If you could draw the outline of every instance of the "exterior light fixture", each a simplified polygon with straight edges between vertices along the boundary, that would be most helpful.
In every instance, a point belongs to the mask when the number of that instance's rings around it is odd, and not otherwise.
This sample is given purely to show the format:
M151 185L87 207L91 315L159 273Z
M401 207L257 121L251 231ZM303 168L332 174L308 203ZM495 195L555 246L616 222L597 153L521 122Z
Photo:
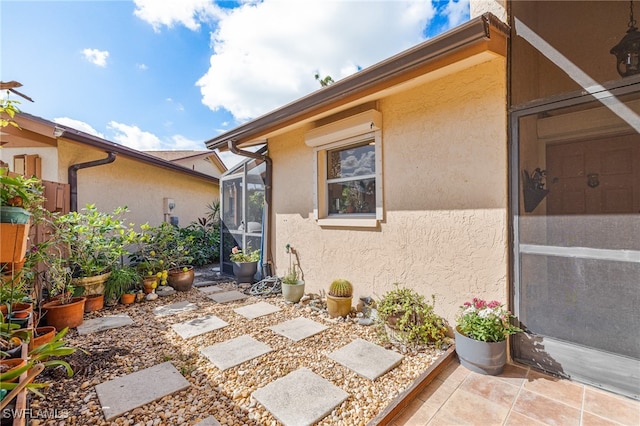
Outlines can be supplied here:
M618 73L623 77L634 75L640 73L640 33L637 29L633 14L633 0L630 0L630 19L628 25L628 29L626 34L619 43L610 50L610 53L616 56Z

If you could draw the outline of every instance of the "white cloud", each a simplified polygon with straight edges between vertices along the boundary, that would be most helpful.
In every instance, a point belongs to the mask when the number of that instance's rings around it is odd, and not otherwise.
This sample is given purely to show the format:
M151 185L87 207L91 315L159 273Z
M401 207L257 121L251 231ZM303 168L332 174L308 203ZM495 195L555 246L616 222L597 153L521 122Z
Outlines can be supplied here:
M147 22L153 26L155 32L159 32L162 26L166 26L170 28L177 24L181 24L193 31L200 29L200 22L204 22L215 19L224 13L210 0L179 0L169 1L147 0L134 0L136 8L134 14L139 18Z
M115 132L114 141L128 147L138 150L158 150L163 149L161 141L157 136L151 133L143 131L138 127L134 125L128 125L114 121L110 121L107 127Z
M96 130L92 126L87 123L74 119L66 117L53 118L54 122L62 125L70 127L79 131L99 137L104 139L104 135Z
M414 45L424 40L423 30L437 12L430 0L369 2L353 1L304 1L266 0L257 4L249 3L228 11L227 15L221 15L217 29L212 35L213 54L208 72L196 83L201 89L204 104L213 110L226 109L239 121L253 118L320 88L314 77L316 71L323 77L329 75L336 81Z
M469 0L450 0L442 12L447 17L448 23L449 28L455 27L468 20L469 16Z
M85 48L82 53L86 60L87 60L95 65L102 67L106 67L106 62L109 55L109 51L101 51L97 49L93 49Z
M206 148L201 140L196 141L188 139L181 135L173 135L170 140L164 141L157 136L149 132L141 130L138 126L125 124L112 121L108 123L108 128L114 132L113 141L123 145L140 151L155 150L203 150Z
M136 64L137 69L138 69L142 71L146 71L148 68L149 67L145 64L143 63L141 64Z

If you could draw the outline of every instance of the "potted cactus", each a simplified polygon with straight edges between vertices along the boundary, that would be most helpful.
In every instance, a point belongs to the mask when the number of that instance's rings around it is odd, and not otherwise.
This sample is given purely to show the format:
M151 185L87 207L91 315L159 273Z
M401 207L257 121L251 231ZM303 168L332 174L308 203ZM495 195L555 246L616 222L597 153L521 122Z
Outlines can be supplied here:
M351 311L352 298L353 292L353 287L351 283L345 279L336 279L330 284L327 296L327 308L329 315L331 318L348 316Z

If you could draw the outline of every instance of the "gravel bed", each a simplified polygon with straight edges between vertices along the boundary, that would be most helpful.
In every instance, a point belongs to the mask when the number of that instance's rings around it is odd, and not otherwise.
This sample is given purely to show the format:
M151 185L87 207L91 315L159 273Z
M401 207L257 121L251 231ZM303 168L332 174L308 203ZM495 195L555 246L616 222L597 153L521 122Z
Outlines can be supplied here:
M365 425L386 407L445 351L432 348L422 348L416 352L387 343L376 326L357 325L357 319L330 319L326 312L313 310L308 306L289 304L280 296L252 297L236 303L216 304L194 287L190 291L127 306L119 305L85 315L85 319L118 314L128 314L134 321L133 325L82 336L72 329L67 336L68 343L89 351L88 355L78 351L67 359L73 366L75 375L69 379L61 369L48 369L40 375L38 381L52 381L52 386L44 390L45 399L32 395L30 407L33 418L30 425L192 425L212 414L222 425L280 425L278 421L251 396L252 392L301 367L306 367L349 393L350 397L318 424L323 425ZM95 385L169 360L191 384L188 390L176 393L131 411L110 422L105 421L95 390ZM404 358L401 364L375 381L366 380L326 356L355 339L360 338L403 353ZM248 334L271 347L274 351L222 372L199 353L199 349L243 335ZM268 327L299 316L303 316L329 326L328 330L295 343L271 331ZM184 341L171 329L171 325L193 319L207 314L214 314L230 324L226 327ZM236 314L232 309L263 300L280 307L281 311L251 320ZM164 317L154 317L153 308L185 300L197 304L197 310ZM212 269L208 267L199 269L204 280ZM219 286L237 289L233 281Z

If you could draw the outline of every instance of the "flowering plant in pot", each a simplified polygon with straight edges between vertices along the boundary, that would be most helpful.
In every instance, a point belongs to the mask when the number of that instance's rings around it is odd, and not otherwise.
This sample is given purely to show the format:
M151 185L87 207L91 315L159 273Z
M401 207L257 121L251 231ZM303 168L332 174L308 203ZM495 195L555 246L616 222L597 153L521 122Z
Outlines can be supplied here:
M515 318L510 311L505 308L503 304L495 300L490 302L474 297L471 301L467 301L460 307L455 330L456 351L462 365L475 372L493 375L501 373L506 362L506 340L508 336L524 331L511 323Z
M252 284L254 280L254 276L257 271L257 264L260 259L261 252L260 249L252 250L250 245L248 244L245 250L241 249L236 246L232 248L229 258L233 263L233 269L237 284L238 283L248 283Z
M286 251L289 256L289 267L286 274L282 279L282 291L283 297L287 302L298 303L304 294L305 288L305 283L302 270L300 267L296 251L289 243L285 247ZM296 257L297 262L292 262L292 256Z

